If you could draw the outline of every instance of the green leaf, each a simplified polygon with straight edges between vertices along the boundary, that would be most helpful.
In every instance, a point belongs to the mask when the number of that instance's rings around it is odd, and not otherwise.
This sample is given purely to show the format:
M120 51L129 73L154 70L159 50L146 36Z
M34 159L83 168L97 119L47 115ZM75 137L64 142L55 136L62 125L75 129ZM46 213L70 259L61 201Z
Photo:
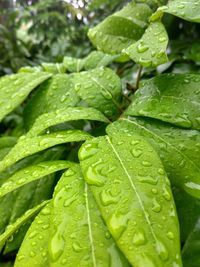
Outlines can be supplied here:
M62 161L61 160L57 161L52 161L42 162L35 165L32 165L21 170L20 170L10 177L5 183L1 185L0 190L0 198L9 193L23 186L28 183L30 183L43 177L52 173L68 168L72 163L66 161Z
M128 118L130 119L123 118L107 127L108 133L115 131L123 132L121 133L137 134L144 137L154 148L156 150L162 161L166 171L172 183L183 188L187 192L195 197L200 198L200 164L200 155L199 151L200 145L200 131L182 129L180 128L174 127L169 124L163 123L159 121L146 118Z
M164 26L161 22L157 21L155 22L151 22L140 40L133 44L123 51L125 53L134 61L146 67L154 67L162 64L167 62L168 61L166 53L166 50L168 42L168 36Z
M145 266L152 267L157 266L162 267L181 266L179 239L179 226L169 182L160 160L149 144L141 137L128 134L122 134L112 129L111 136L107 136L96 138L83 144L79 153L79 158L81 162L81 167L86 181L90 186L107 226L118 245L126 257L133 266Z
M130 3L121 10L108 17L102 22L93 28L88 31L88 36L93 44L100 50L106 53L111 54L121 54L122 50L126 48L142 37L144 31L148 24L148 20L152 12L151 8L146 4L135 3L135 1L133 1Z
M30 128L37 117L44 113L50 112L55 110L69 107L77 105L81 101L74 89L74 85L72 81L72 76L65 74L57 74L50 79L43 83L38 89L36 93L28 103L25 108L24 113L25 126L28 130Z
M105 68L95 69L90 71L74 74L74 81L75 89L80 98L84 101L90 106L96 108L107 116L111 116L117 113L117 109L119 109L120 104L119 104L121 96L121 83L119 77L111 69Z
M84 66L84 63L82 59L70 57L66 56L65 58L64 56L63 63L64 67L68 70L66 71L73 72L78 72L82 70Z
M40 209L46 205L48 201L44 201L44 202L33 208L29 210L21 217L16 220L16 222L11 225L8 225L5 231L1 236L0 234L0 249L1 251L7 239L9 239L24 223L36 214L37 214Z
M191 0L172 0L167 2L169 3L165 6L159 7L157 11L152 15L151 20L153 20L158 19L161 15L162 17L163 12L165 12L181 18L188 21L200 23L200 0L191 1Z
M61 131L53 133L35 137L21 136L16 144L0 163L0 171L4 170L5 169L11 165L26 157L34 154L41 151L59 144L61 144L69 142L76 142L86 140L92 137L88 134L88 133L77 130L70 130L66 131Z
M199 218L196 223L184 245L182 251L182 255L183 263L185 267L195 267L200 266L200 256L199 258L200 252L200 218Z
M143 86L137 91L133 98L133 102L125 113L126 115L148 117L159 119L163 121L169 122L178 126L200 130L200 98L199 89L200 75L196 74L166 74L157 76L149 80L145 81Z
M30 130L27 134L28 137L32 136L37 135L41 133L45 130L52 126L63 123L68 121L83 120L90 120L99 121L103 122L108 123L109 121L101 112L93 108L81 107L68 107L70 108L60 109L52 112L46 113L37 118L35 122Z
M64 63L43 63L41 64L42 66L44 71L54 74L61 73L65 73L66 71L66 69L64 65L62 64Z
M45 73L40 72L42 73L25 73L9 75L5 76L0 79L0 121L20 104L22 103L33 89L46 80L52 75Z
M122 254L118 250L100 215L98 208L92 195L82 176L79 165L77 165L64 173L56 187L53 198L53 205L52 214L50 222L49 246L49 262L52 267L65 265L66 266L114 266L121 267L129 266Z
M17 255L15 262L15 267L21 267L34 266L41 267L48 266L48 245L47 247L49 237L49 233L51 210L51 202L49 202L40 212L36 217L32 223L25 237Z

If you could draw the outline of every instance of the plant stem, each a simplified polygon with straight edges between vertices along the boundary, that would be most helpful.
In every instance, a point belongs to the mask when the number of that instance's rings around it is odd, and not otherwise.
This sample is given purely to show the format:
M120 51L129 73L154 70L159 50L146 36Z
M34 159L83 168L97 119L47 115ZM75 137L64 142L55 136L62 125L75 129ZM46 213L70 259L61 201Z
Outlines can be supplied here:
M139 84L142 72L143 68L141 65L138 70L138 72L137 76L135 89L137 90L139 88Z

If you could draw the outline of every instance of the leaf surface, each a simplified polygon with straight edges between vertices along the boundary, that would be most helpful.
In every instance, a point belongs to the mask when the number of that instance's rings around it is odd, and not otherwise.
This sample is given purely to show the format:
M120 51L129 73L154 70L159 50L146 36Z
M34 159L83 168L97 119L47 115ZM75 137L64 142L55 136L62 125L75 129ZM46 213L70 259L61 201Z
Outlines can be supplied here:
M51 227L49 243L50 264L52 267L57 266L61 266L63 262L67 266L77 266L79 265L84 267L91 266L100 266L104 267L109 266L113 266L124 267L129 265L123 256L119 251L116 246L102 219L97 206L93 197L81 174L80 167L77 165L64 173L56 187L53 198L53 207L51 221Z
M127 115L134 116L138 116L149 117L172 123L178 126L200 130L200 98L199 89L200 75L196 74L164 74L153 78L144 82L143 86L137 91L133 98L133 101L125 113Z
M98 49L106 53L111 54L120 54L124 48L126 48L132 44L139 39L140 39L144 32L144 31L148 24L148 19L152 12L151 8L145 4L136 3L133 1L130 3L121 10L108 17L102 22L93 28L89 30L88 35L91 41Z
M37 118L35 122L30 130L27 134L28 136L32 136L37 135L41 133L45 130L52 126L63 123L68 121L83 120L90 120L99 121L103 122L108 123L109 121L101 112L93 108L81 107L68 107L70 108L60 109L47 113L44 114Z
M164 12L168 13L181 18L188 21L200 23L200 0L191 1L191 0L172 0L167 2L169 3L165 6L159 7L157 11L153 14L151 19L154 20L159 18L162 14Z
M147 29L145 31L143 35L140 40L133 44L123 51L125 53L134 61L145 67L154 67L162 64L167 62L168 61L166 53L166 50L168 42L168 36L164 26L161 22L157 21L155 22L151 22Z
M0 121L20 104L22 103L33 89L46 80L52 75L50 74L44 73L40 72L42 73L26 73L9 75L5 76L0 79Z
M40 212L36 217L32 223L25 237L17 255L14 266L17 267L21 267L34 266L41 267L48 266L48 247L47 247L49 236L50 221L51 211L51 202L49 202Z
M200 158L199 150L200 146L200 135L199 131L193 130L188 130L175 127L171 126L170 124L166 124L159 121L146 118L130 118L128 119L124 118L110 125L107 129L108 133L115 131L120 131L126 133L133 134L137 134L144 137L154 148L156 150L162 161L166 171L172 183L182 188L190 194L200 199L200 164L199 166Z
M7 168L11 165L26 157L34 154L41 151L59 144L61 144L69 142L76 142L86 140L92 137L88 134L88 133L77 130L71 130L67 131L61 131L53 133L35 137L21 136L18 141L17 143L10 151L0 163L0 171L1 171Z
M32 165L21 170L20 170L10 177L6 182L1 185L0 190L0 198L9 193L23 186L28 183L30 183L43 177L52 173L68 168L71 164L70 162L64 161L58 160L60 161L50 161L38 163L37 165Z
M152 148L143 138L119 133L113 130L110 136L96 138L83 144L79 153L79 158L81 162L81 167L86 181L90 186L107 226L119 247L133 266L164 267L175 265L181 266L179 242L179 226L174 203L168 179L159 158Z
M33 208L29 210L21 217L16 220L16 222L11 225L8 225L5 231L1 236L0 234L0 250L2 249L7 239L11 237L24 223L32 217L39 212L40 209L46 205L48 201L44 201L44 202Z

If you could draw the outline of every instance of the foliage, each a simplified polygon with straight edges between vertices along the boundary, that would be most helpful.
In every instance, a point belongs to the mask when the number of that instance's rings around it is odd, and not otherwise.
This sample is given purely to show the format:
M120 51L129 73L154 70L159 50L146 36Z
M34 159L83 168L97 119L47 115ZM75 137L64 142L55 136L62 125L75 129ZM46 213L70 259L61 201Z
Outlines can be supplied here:
M44 63L36 67L23 67L17 74L7 75L0 79L1 123L0 152L0 233L1 265L21 267L67 266L172 267L199 267L200 205L200 92L199 55L194 51L199 51L199 1L192 2L186 1L147 1L137 0L130 3L89 30L88 35L92 42L100 51L94 51L81 59L67 55L58 63ZM94 6L100 6L103 1L93 1Z

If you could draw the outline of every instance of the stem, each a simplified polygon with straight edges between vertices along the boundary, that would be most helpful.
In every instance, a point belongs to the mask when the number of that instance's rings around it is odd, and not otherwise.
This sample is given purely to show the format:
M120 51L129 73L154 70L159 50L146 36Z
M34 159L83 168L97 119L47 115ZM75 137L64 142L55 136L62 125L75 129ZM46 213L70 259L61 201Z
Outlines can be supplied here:
M139 87L139 84L142 72L143 68L141 65L138 70L138 72L136 82L136 87L135 85L136 91Z

